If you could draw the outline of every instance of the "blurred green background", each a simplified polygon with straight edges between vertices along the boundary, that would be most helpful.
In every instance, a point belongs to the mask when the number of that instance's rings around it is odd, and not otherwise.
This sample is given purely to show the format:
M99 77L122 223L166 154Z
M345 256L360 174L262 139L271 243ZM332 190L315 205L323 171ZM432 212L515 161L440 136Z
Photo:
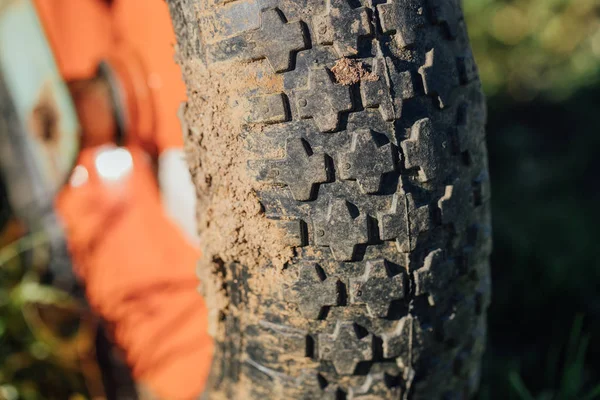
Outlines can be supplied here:
M463 0L463 6L489 105L488 140L492 181L495 248L492 259L494 296L489 316L489 343L484 362L480 399L568 400L573 399L600 399L600 183L600 0ZM73 362L63 354L73 350L64 344L49 345L40 334L32 335L32 316L21 312L33 302L61 302L59 294L47 292L40 299L35 287L19 285L23 275L17 265L0 269L0 399L80 398L76 393L86 393L96 372Z
M464 0L464 9L489 106L488 141L493 198L494 252L492 257L493 301L489 314L489 340L480 399L600 399L600 208L600 0Z

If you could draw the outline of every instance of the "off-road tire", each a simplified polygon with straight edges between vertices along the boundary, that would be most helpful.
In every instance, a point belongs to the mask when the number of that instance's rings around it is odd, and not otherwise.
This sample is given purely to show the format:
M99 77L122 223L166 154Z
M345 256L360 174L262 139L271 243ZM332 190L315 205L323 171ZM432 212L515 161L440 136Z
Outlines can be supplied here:
M248 282L256 271L234 262L222 266L223 287L237 313L221 316L226 335L219 338L206 398L253 399L468 399L477 392L486 333L486 310L490 301L489 256L491 249L488 171L485 143L485 105L459 2L450 0L169 0L182 65L191 59L212 68L222 64L243 65L248 70L268 62L272 76L284 79L281 93L250 93L248 140L248 174L266 187L256 192L265 216L286 232L285 242L294 248L294 256L282 269L281 293L256 293ZM333 67L343 58L351 59L345 71ZM261 125L259 145L255 141L256 124ZM194 76L186 76L189 90Z

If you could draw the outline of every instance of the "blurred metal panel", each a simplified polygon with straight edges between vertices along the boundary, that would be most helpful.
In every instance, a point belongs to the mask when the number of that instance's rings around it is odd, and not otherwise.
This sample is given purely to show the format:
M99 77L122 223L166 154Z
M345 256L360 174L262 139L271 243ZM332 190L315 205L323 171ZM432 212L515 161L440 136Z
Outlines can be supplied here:
M30 231L43 231L47 236L51 253L51 259L47 271L47 281L67 291L77 292L77 285L67 250L62 227L53 207L54 197L68 178L77 156L79 148L79 125L70 94L60 75L34 6L30 0L0 0L0 173L5 184L11 209L15 216L26 224Z
M67 179L76 159L79 148L79 125L69 92L60 75L34 6L30 0L0 0L0 167L7 187L10 203L16 215L30 225L38 224L51 210L54 196Z

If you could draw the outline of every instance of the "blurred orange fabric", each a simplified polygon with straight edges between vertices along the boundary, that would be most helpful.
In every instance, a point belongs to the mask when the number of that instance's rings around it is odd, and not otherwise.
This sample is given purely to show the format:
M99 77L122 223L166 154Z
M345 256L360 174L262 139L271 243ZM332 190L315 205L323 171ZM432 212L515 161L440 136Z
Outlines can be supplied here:
M172 27L166 2L162 0L34 0L43 25L52 47L60 71L66 82L93 78L101 61L113 61L116 67L127 64L121 82L127 93L128 116L134 123L129 134L129 142L145 145L146 150L153 146L158 153L173 147L180 148L183 144L180 123L176 113L178 105L186 99L185 87L180 70L174 60L176 39Z
M137 124L127 142L133 162L133 171L121 180L108 182L98 177L96 159L104 147L82 149L76 171L85 171L85 180L65 187L56 199L56 207L63 221L76 272L85 284L87 297L92 308L112 326L114 340L124 351L135 378L163 399L193 399L201 393L212 359L212 342L207 332L206 307L196 288L195 264L200 255L164 213L148 152L155 156L169 148L182 146L181 128L176 113L180 102L185 99L185 88L178 68L174 61L174 37L166 3L160 0L34 0L51 43L61 72L66 82L94 78L99 61L117 58L123 61L123 48L136 55L136 62L142 62L131 70L141 75L131 78L134 88L127 103L133 107L128 113L148 114L131 117ZM144 97L141 101L137 96L138 89Z
M212 356L212 343L207 333L207 318L205 306L196 289L198 284L193 268L199 256L199 252L189 245L180 232L164 214L148 157L138 148L129 148L133 161L133 169L130 175L116 182L105 182L97 176L95 164L100 147L82 150L77 169L84 168L87 181L76 186L67 185L59 195L56 202L57 209L65 224L68 241L76 272L85 284L87 298L92 308L113 327L113 339L124 351L135 378L146 384L164 399L191 399L200 394L209 369Z

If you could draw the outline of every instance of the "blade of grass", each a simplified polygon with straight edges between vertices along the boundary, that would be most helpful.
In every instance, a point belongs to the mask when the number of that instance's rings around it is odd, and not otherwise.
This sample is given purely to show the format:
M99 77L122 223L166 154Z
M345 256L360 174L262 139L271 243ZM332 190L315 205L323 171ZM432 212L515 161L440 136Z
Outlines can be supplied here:
M565 357L566 359L565 364L569 365L574 363L577 352L577 349L579 342L583 325L583 314L577 314L573 323L570 335L567 344Z
M556 345L552 345L549 351L548 360L546 363L546 378L548 387L554 386L558 379L558 368L560 359L561 349L562 346Z
M600 397L600 385L598 385L589 392L591 393L589 393L580 400L592 400L599 399Z
M587 341L582 339L581 335L583 327L583 314L577 314L574 321L565 351L565 361L563 374L561 379L558 399L571 398L579 393L581 382L581 376L583 368L583 361L587 347Z
M512 370L509 374L509 381L511 385L515 391L522 400L536 400L534 398L526 387L518 373Z
M5 267L9 262L26 252L45 245L49 243L49 236L43 231L37 231L16 240L0 249L0 268Z

